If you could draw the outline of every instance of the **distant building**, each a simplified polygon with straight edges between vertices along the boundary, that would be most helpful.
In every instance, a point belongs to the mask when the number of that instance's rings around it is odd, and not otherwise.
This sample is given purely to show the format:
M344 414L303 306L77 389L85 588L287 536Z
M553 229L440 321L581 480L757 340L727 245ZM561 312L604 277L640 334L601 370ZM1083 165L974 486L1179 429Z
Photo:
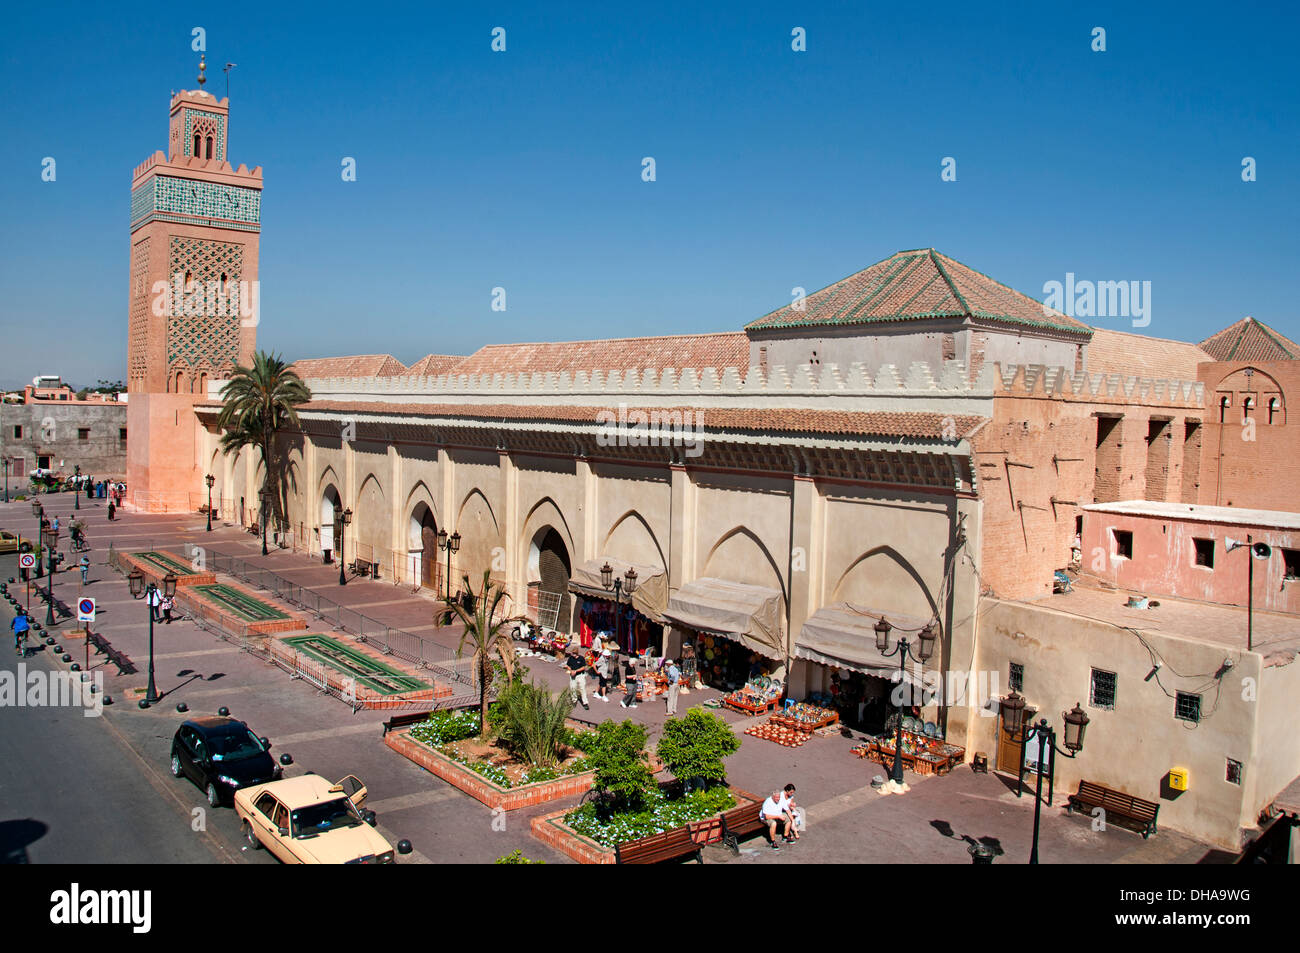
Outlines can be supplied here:
M7 459L10 479L27 477L34 471L62 472L71 475L79 465L84 475L121 479L126 475L127 404L117 401L114 393L93 393L79 400L72 387L54 375L41 375L25 386L20 403L6 399L0 407L0 458Z

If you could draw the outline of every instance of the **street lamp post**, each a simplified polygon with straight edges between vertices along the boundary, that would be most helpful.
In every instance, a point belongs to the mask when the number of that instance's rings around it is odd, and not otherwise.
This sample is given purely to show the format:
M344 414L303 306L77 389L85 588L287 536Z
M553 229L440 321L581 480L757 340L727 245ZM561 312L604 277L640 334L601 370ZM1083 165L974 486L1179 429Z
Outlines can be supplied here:
M80 479L81 469L79 465L74 466L74 509L79 510L80 508L79 502L80 498Z
M1049 762L1048 771L1049 777L1048 806L1051 806L1054 783L1055 755L1059 753L1073 759L1083 747L1084 736L1089 719L1078 703L1071 711L1063 713L1064 729L1064 752L1057 746L1057 733L1044 718L1032 726L1024 721L1025 699L1014 691L1001 702L1003 726L1013 737L1019 735L1022 754L1030 740L1037 742L1035 805L1033 836L1029 864L1038 865L1038 847L1042 801L1043 753L1047 752ZM1016 793L1018 798L1022 794L1024 771L1024 760L1022 755Z
M1248 548L1248 615L1247 646L1249 651L1253 650L1253 565L1255 559L1267 560L1271 557L1272 549L1266 542L1254 543L1252 535L1248 534L1244 543L1239 540L1226 539L1226 551L1230 552L1243 547Z
M54 609L54 595L53 591L57 562L57 553L58 531L53 529L43 529L42 534L42 542L47 546L48 552L47 608L46 626L50 627L56 624Z
M32 512L38 523L37 532L33 538L38 545L43 542L44 521L43 508L39 500L32 500ZM42 563L42 559L38 557L36 561L36 567L37 571L35 574L39 579Z
M445 528L440 529L437 535L439 549L447 553L446 590L445 602L448 607L447 617L450 621L450 585L451 559L452 555L458 552L461 542L461 536L457 531L449 536Z
M215 481L215 477L211 474L205 475L205 481L208 491L207 518L206 532L212 532L212 491Z
M344 544L346 527L351 521L353 514L350 508L340 511L336 508L336 522L339 528L339 584L346 585L346 565Z
M145 702L150 705L154 704L159 700L155 679L154 640L154 613L151 601L153 594L158 591L158 586L151 582L146 586L142 572L137 569L128 574L128 580L130 591L133 597L139 599L143 593L146 599L149 617L149 662L148 679ZM163 579L162 594L169 599L174 596L178 579L169 572Z
M936 630L933 622L926 624L918 634L919 647L914 651L906 637L900 636L894 649L887 651L889 635L893 627L883 615L874 627L877 649L884 658L899 656L899 697L896 730L896 746L891 777L892 790L901 793L904 783L902 762L903 758L903 719L902 688L905 677L905 664L909 656L924 665L932 656L936 639Z
M260 491L259 495L261 503L262 556L268 555L267 536L266 526L268 515L270 492L265 488Z
M615 641L619 642L618 607L621 603L621 593L626 590L629 602L637 587L637 581L638 575L634 568L629 567L623 576L615 578L610 564L606 561L600 570L602 585L606 590L612 590L614 594L615 612ZM634 643L630 638L628 646L629 653L634 652Z
M6 503L10 502L8 480L9 482L9 473L10 461L6 450L3 454L4 480L5 484L4 491L4 500Z

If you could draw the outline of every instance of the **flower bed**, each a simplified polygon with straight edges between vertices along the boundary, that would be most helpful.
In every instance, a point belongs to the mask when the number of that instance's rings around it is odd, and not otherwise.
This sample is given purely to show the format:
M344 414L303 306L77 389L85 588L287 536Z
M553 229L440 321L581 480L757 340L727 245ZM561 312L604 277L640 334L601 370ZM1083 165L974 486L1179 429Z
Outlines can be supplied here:
M565 824L575 833L589 838L604 847L612 848L619 844L664 832L696 821L705 820L736 806L736 799L726 787L717 787L709 790L698 791L670 800L662 787L650 792L645 809L634 814L615 814L606 822L597 817L595 804L588 803L564 816Z
M576 810L568 809L534 818L530 825L533 836L543 843L581 863L598 864L616 864L615 844L690 825L715 819L719 813L739 804L755 802L755 796L725 788L716 788L708 792L697 793L694 800L680 806L666 808L661 804L650 808L641 814L626 816L602 825L595 821L594 812L588 820L586 805ZM583 831L577 830L567 822L572 816Z
M512 810L582 793L590 788L593 776L584 757L573 756L556 766L534 767L506 758L501 751L490 760L484 758L485 747L476 741L479 731L478 711L471 709L434 712L430 720L384 737L386 744L449 783L491 807ZM571 731L567 744L581 751L585 732Z

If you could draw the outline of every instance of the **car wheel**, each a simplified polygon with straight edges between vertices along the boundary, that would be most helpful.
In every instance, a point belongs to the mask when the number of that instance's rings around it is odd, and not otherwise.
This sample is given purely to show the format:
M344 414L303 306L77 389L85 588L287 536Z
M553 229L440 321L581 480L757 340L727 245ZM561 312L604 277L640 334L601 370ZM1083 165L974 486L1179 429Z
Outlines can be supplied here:
M173 752L170 761L170 769L173 776L179 778L182 774L182 768L178 753Z
M257 837L251 825L247 819L242 822L243 835L250 849L262 849L263 846Z
M218 790L213 782L209 782L206 788L206 794L209 805L214 808L219 807L221 803L220 794Z

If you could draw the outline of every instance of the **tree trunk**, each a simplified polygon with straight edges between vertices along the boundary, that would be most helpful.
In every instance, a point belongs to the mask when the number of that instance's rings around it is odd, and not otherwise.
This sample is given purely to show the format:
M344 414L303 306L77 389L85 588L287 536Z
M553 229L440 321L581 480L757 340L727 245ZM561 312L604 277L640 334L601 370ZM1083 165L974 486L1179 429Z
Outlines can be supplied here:
M488 692L488 662L487 655L483 653L479 663L480 673L480 738L486 739L488 735L488 725L487 712L488 702L487 698Z

